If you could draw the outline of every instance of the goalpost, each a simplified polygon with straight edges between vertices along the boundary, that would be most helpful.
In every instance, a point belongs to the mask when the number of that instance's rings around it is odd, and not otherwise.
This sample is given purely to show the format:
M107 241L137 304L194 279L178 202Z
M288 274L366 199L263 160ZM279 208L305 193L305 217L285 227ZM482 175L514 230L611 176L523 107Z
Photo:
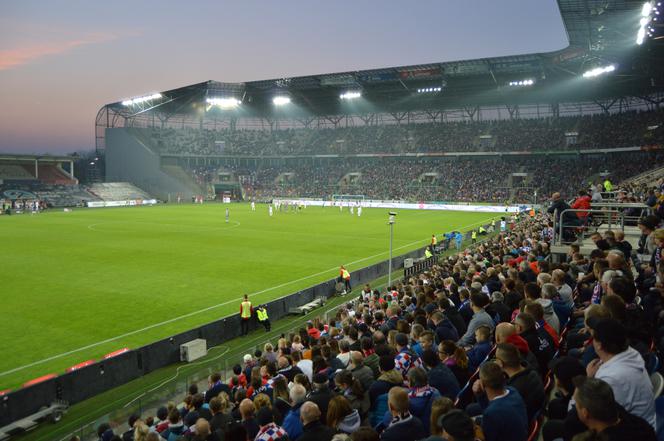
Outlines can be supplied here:
M367 198L363 195L340 194L335 194L333 195L332 196L332 200L335 205L339 202L342 203L348 203L353 202L357 203L362 202Z

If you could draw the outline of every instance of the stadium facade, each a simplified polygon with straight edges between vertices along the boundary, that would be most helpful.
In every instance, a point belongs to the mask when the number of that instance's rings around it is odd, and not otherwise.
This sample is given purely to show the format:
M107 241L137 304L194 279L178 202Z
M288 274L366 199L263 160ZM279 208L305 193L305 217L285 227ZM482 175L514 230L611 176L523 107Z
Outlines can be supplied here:
M277 132L292 129L339 129L384 126L405 126L534 118L555 118L573 115L604 114L629 111L658 109L664 98L664 84L660 41L653 39L642 45L635 45L643 3L638 1L589 1L559 0L559 6L570 46L560 51L316 75L240 83L206 82L108 104L99 110L95 123L97 152L106 154L106 181L128 181L163 199L175 194L186 197L207 192L191 176L192 167L236 165L251 159L272 160L292 156L289 152L270 155L259 151L229 151L228 133L250 130ZM347 155L336 151L316 151L312 149L297 156L326 158ZM182 138L179 149L163 148L173 136ZM421 146L395 154L421 152ZM383 157L386 152L379 149L369 152ZM488 150L480 142L476 154ZM203 149L186 145L208 143ZM241 178L228 172L231 181ZM204 142L197 133L206 133ZM456 157L461 153L448 148ZM425 155L432 153L424 145Z

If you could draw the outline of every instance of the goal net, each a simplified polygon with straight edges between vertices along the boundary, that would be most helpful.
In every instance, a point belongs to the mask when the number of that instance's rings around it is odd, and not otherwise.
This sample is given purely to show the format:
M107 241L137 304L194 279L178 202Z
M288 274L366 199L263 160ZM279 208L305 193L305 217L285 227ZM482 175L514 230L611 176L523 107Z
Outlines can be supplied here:
M337 203L338 202L362 202L367 198L363 195L339 194L336 194L332 196L332 198L333 202Z

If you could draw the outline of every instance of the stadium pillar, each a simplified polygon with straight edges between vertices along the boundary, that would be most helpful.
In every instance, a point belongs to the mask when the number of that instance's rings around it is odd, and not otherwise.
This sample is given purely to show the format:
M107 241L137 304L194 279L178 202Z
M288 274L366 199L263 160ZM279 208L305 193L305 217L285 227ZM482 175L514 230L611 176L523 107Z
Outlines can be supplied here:
M38 172L38 159L35 159L35 178L39 179Z

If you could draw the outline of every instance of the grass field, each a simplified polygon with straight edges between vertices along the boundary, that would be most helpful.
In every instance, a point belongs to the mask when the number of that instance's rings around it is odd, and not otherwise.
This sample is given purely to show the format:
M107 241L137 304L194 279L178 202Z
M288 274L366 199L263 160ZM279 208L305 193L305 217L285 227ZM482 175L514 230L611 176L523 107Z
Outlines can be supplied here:
M63 372L67 367L123 347L134 348L236 312L241 294L250 293L254 304L276 298L336 276L341 263L353 270L386 259L388 244L387 209L365 209L361 218L334 209L310 207L300 213L278 213L270 219L266 206L259 205L255 213L246 205L232 204L229 224L223 222L226 205L208 204L107 209L82 209L67 213L55 211L33 216L0 216L0 242L3 254L2 315L4 326L4 357L0 357L0 389L13 388L39 375ZM433 232L440 234L451 229L469 229L495 216L485 213L415 211L401 210L398 216L394 237L395 255L426 244Z

